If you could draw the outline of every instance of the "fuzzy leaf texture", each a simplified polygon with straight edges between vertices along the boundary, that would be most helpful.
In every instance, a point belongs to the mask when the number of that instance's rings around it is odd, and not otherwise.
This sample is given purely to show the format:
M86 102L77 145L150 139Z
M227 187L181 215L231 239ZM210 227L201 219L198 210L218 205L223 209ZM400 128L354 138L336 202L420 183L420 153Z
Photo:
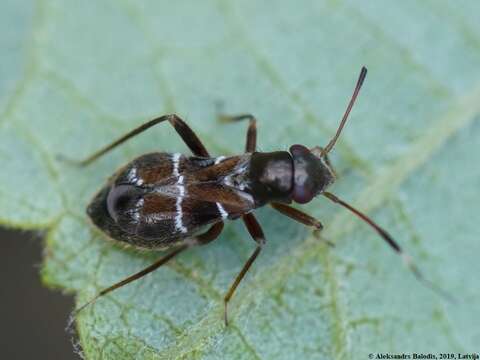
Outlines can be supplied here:
M457 304L449 304L420 284L375 233L355 217L321 197L303 208L325 224L321 237L336 243L332 249L306 228L265 207L256 213L267 235L267 245L230 304L230 327L223 327L223 295L255 246L241 222L229 222L220 239L208 246L192 249L156 272L101 299L81 315L76 327L86 359L366 359L369 353L469 353L480 350L480 308L478 283L480 243L478 230L480 121L480 3L472 1L308 1L302 2L220 1L112 1L83 2L8 0L0 4L0 222L5 226L46 231L46 248L41 277L47 286L76 294L78 306L92 297L97 291L137 271L159 258L159 253L139 252L116 247L91 226L84 211L91 197L119 166L148 151L189 152L168 124L158 125L83 170L58 161L58 154L79 160L136 126L157 115L176 112L188 122L215 156L242 152L247 123L222 125L215 121L215 103L222 102L228 113L253 112L258 118L259 148L263 151L287 149L290 144L325 145L335 131L363 64L370 69L365 85L342 136L331 156L340 178L331 190L373 217L390 231L415 260L428 278L457 297Z

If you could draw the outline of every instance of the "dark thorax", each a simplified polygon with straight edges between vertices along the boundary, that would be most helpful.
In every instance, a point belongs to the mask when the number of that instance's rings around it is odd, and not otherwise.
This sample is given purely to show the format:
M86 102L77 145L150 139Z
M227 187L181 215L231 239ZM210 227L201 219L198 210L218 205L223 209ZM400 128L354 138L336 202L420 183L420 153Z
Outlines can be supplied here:
M269 202L274 202L291 203L291 191L293 187L293 179L294 175L293 166L293 160L289 152L282 151L264 153L260 152L253 153L251 159L250 164L249 177L251 190L256 202L257 207L261 206Z

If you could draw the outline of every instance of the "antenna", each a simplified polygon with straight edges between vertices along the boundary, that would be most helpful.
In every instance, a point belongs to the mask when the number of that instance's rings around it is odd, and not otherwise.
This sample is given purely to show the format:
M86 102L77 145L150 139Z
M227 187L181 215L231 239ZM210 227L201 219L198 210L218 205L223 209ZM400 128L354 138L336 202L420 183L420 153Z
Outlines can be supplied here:
M353 93L343 117L335 135L328 144L323 150L321 155L324 156L328 154L334 146L341 133L342 130L346 122L350 112L355 102L359 92L361 88L367 73L366 67L362 67L358 80Z

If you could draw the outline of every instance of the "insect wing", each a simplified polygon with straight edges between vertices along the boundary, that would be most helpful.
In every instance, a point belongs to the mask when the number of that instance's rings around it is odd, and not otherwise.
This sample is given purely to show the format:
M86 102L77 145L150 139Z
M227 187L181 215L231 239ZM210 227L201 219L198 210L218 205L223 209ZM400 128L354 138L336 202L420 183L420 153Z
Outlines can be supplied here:
M250 194L231 187L226 186L216 183L193 183L188 186L187 202L203 202L211 204L212 212L216 207L218 216L223 219L235 219L242 215L251 211L254 209L254 201Z

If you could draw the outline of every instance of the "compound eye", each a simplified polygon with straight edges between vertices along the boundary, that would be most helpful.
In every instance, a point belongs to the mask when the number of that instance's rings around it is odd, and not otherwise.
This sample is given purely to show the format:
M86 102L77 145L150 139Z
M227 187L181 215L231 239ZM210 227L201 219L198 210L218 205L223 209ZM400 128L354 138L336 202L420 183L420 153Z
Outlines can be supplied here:
M308 186L304 186L294 185L293 198L294 201L300 204L304 204L309 202L314 198L315 194Z
M312 161L316 161L314 157L309 150L309 149L302 145L297 144L290 147L290 151L294 161L294 184L292 197L295 202L302 204L307 203L313 199L317 192L315 184L312 178L311 169Z
M111 188L107 196L107 208L108 212L112 219L117 220L119 215L129 209L129 206L132 202L135 196L135 187L131 185L118 185Z

